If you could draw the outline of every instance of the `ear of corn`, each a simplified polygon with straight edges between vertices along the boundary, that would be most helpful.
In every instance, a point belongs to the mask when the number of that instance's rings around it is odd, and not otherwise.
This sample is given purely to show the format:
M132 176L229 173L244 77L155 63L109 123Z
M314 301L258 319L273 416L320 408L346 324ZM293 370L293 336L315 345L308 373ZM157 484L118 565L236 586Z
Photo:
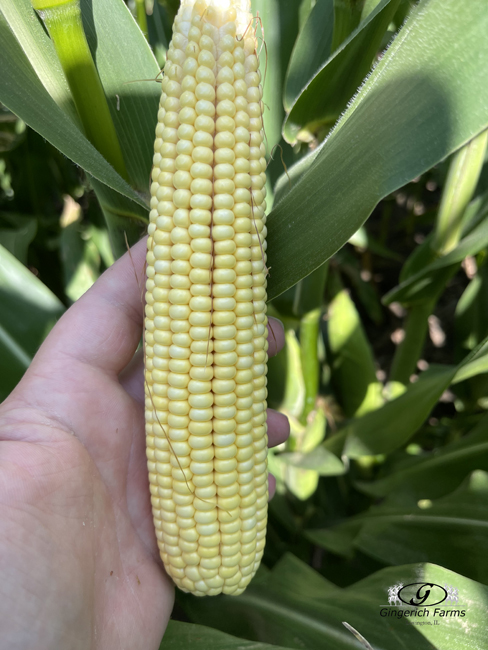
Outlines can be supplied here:
M145 339L146 428L148 466L153 514L159 548L167 572L181 589L198 595L241 594L256 571L264 551L267 516L266 334L265 151L263 142L262 97L250 0L183 0L174 26L163 77L152 174L150 223L148 233Z

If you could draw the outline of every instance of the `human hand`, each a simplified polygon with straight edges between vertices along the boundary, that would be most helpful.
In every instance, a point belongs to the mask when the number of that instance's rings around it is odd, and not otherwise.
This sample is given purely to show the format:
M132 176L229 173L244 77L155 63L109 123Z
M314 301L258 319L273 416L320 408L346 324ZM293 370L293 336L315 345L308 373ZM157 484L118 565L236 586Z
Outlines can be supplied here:
M81 299L66 312L46 339L21 382L0 407L0 625L2 646L11 650L144 649L158 649L173 606L174 589L160 562L152 520L145 453L142 354L134 354L142 334L143 307L133 268L143 270L145 239L109 269ZM289 431L286 418L277 412L268 411L269 446L285 441ZM275 354L284 344L283 329L277 320L270 319L269 354Z

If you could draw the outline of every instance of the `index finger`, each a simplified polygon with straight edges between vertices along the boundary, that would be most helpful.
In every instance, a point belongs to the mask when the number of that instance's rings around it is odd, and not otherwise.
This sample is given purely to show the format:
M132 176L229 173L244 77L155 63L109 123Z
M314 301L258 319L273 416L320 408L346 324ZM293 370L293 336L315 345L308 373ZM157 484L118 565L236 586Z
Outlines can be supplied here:
M142 332L144 305L144 265L146 250L146 239L145 237L101 275L95 284L65 313L48 337L42 348L40 356L48 355L50 359L67 356L73 359L98 368L110 374L117 374L128 364L134 353L140 340Z

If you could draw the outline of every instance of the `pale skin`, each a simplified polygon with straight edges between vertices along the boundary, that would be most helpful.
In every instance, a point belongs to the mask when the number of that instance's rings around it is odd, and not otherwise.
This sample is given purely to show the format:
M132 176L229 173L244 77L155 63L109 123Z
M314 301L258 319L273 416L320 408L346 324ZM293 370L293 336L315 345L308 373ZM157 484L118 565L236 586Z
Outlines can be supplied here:
M142 294L133 270L138 268L141 282L145 251L145 241L132 248L132 261L127 253L63 316L47 338L19 385L0 407L0 614L1 646L13 650L117 650L131 649L157 650L173 607L174 587L164 571L158 552L151 514L145 454L142 355L134 354L142 333ZM287 419L279 413L268 411L269 443L274 446L287 438L289 431ZM269 353L274 355L285 343L280 321L270 320Z

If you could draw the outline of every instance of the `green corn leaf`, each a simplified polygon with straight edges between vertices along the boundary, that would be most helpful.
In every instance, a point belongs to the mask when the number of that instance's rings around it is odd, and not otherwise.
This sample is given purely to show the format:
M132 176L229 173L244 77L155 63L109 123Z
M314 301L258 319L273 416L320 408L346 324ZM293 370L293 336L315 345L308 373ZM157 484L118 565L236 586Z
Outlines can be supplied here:
M455 339L458 347L457 354L460 355L476 346L483 337L484 333L488 330L488 264L482 263L476 275L467 286L456 306L455 317Z
M345 466L339 458L330 452L324 447L319 447L308 453L294 452L281 454L277 457L280 462L295 468L299 468L307 470L312 470L321 476L336 476L344 474L346 470Z
M211 598L196 598L182 593L179 599L186 613L193 622L213 626L225 632L261 643L271 643L286 647L311 650L323 650L328 647L337 650L357 650L362 647L350 632L343 625L344 621L355 630L376 650L389 650L395 648L415 648L419 650L464 650L468 648L483 648L485 643L485 621L488 604L488 587L435 564L421 563L390 567L377 572L344 589L336 587L291 554L286 554L258 584L252 583L240 597L220 597L218 609ZM452 585L458 589L459 603L455 608L467 610L464 617L446 619L437 615L438 625L415 626L409 618L381 617L380 610L388 607L388 588L401 582L405 585L420 582ZM438 605L442 612L454 608L451 603ZM433 614L429 614L429 621L433 622Z
M0 244L16 257L22 264L27 264L27 251L37 232L37 222L35 218L30 215L19 214L10 212L0 213Z
M486 414L474 429L466 436L432 452L427 452L418 457L410 457L388 467L385 476L370 483L358 482L357 487L366 493L376 497L385 496L395 491L401 490L418 499L431 499L440 497L457 488L467 474L477 469L488 471L488 417Z
M485 543L488 526L488 474L477 469L456 492L435 501L423 500L416 506L401 506L385 504L370 511L361 517L361 529L354 541L355 548L383 562L393 565L403 562L417 562L428 556L430 561L484 583L488 582L488 561L485 551Z
M328 43L329 35L329 26L322 27L322 39L314 33L304 35L297 43L291 65L291 87L286 89L285 102L288 112L283 128L283 134L287 142L293 144L298 140L310 140L321 127L327 132L347 105L368 72L381 43L385 32L399 4L399 0L382 0L379 4L327 60L327 56L333 42ZM317 15L315 21L330 21L327 3L318 3L312 12L309 21L314 20L314 11ZM302 77L294 66L301 64L303 59L310 60L316 70L319 64L321 68L310 81L310 74L315 71L306 66ZM320 49L315 42L316 59L310 59L309 50L317 39L322 43ZM313 24L313 31L317 32L319 24ZM290 107L291 101L296 97L295 103Z
M16 2L4 0L0 3L0 13L7 24L44 87L60 108L62 108L76 124L80 125L79 119L67 81L53 45L41 22L37 18L29 0L20 0ZM8 46L3 39L8 35L0 21L3 44Z
M359 416L376 409L382 405L382 384L377 381L374 360L372 351L361 324L359 315L347 291L342 289L334 298L329 305L328 330L328 343L330 348L331 358L332 381L336 388L337 395L347 417Z
M471 364L481 364L483 372L488 354L488 339L486 339L456 367L448 366L432 367L421 375L417 381L409 386L399 397L387 403L381 408L349 422L341 432L342 437L347 438L344 453L353 458L389 452L405 444L424 422L446 388Z
M317 71L329 57L331 50L334 27L334 4L333 0L318 1L311 11L305 24L299 34L292 52L286 76L283 98L285 108L288 112L304 87L313 77Z
M193 650L208 650L210 647L213 650L287 650L287 648L265 643L257 643L253 641L249 641L229 635L209 627L202 625L197 625L170 620L161 645L159 650L188 650L189 647Z
M101 182L143 206L146 200L131 189L85 138L73 113L73 102L51 42L44 33L28 0L3 0L0 4L0 36L2 43L0 50L0 101L72 160ZM102 82L133 185L139 191L148 191L154 134L160 90L155 82L138 80L155 78L160 70L146 41L122 0L107 2L81 0L81 9L87 39L95 54L97 69ZM113 39L114 29L119 37Z
M383 299L384 304L390 304L394 301L409 305L423 301L436 294L445 282L445 277L453 274L465 257L475 255L488 246L488 218L486 217L465 237L459 243L456 247L447 254L432 261L410 276L397 287L386 294ZM483 208L486 212L486 204Z
M296 418L300 416L303 409L305 391L300 356L300 348L295 334L293 330L287 330L286 335L287 365L287 372L286 391L282 405L282 409Z
M485 82L488 72L488 14L484 0L473 0L465 6L454 0L425 0L420 2L390 47L360 90L328 139L314 155L314 161L289 192L275 206L268 219L268 248L271 271L268 294L271 300L319 266L335 252L353 235L383 197L429 169L485 129L488 123L488 86ZM301 164L302 170L308 162Z
M0 401L5 399L18 382L29 365L39 346L64 310L63 305L53 293L32 273L8 251L0 245L0 303L2 307L0 311Z
M268 107L264 114L264 123L269 154L272 148L281 138L281 125L285 114L282 101L284 79L294 42L298 34L300 7L300 2L296 1L283 3L278 0L252 0L251 4L254 17L259 13L260 21L255 21L252 29L256 28L256 35L259 41L264 37L266 48L261 51L262 68L266 70L263 100Z
M158 106L161 93L160 83L155 81L161 71L148 44L124 2L120 0L112 0L108 3L104 0L81 0L83 23L90 49L96 53L97 69L108 101L131 181L132 186L139 192L148 193L149 189ZM115 31L118 38L112 37Z

